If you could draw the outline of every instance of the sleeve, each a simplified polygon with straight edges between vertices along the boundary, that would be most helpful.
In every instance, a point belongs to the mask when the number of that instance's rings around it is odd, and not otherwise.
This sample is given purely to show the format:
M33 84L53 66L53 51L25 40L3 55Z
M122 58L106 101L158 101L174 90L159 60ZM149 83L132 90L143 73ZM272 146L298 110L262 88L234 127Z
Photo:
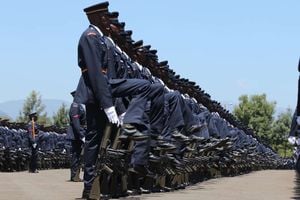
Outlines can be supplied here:
M300 77L299 75L298 82L298 92L297 101L297 105L296 110L297 116L300 116Z
M30 122L27 127L28 138L29 144L30 145L32 145L34 143L32 135L32 126Z
M80 112L78 104L77 107L73 105L70 110L70 115L72 127L75 139L76 138L80 138L80 139L84 137L84 134L82 134L80 123Z
M94 94L97 100L102 108L108 108L113 106L111 91L109 90L109 86L107 80L104 76L102 72L102 68L104 67L105 51L105 46L104 42L100 41L100 38L93 32L88 32L83 34L80 40L78 49L78 53L81 58L86 66L80 66L82 67L86 67L88 71L87 72L90 83Z
M80 138L81 138L85 137L86 133L86 127L85 129L86 121L86 113L84 107L83 109L83 105L80 104Z

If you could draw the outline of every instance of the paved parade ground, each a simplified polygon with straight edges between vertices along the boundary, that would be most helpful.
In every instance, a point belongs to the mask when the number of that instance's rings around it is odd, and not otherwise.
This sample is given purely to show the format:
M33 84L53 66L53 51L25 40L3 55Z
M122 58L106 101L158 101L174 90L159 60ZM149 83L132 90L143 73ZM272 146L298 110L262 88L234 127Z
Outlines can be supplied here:
M222 178L209 180L187 188L188 189L167 193L158 193L133 197L127 198L125 199L140 200L175 200L173 199L186 200L200 199L209 200L277 200L300 199L295 192L297 188L300 188L296 183L297 177L295 172L291 170L284 171L282 170L277 171L271 170L263 171L255 172L245 175L229 178ZM69 170L62 169L64 170L46 170L36 174L31 174L26 172L4 173L0 173L0 200L15 200L19 199L26 200L73 200L80 197L84 183L76 183L68 182Z

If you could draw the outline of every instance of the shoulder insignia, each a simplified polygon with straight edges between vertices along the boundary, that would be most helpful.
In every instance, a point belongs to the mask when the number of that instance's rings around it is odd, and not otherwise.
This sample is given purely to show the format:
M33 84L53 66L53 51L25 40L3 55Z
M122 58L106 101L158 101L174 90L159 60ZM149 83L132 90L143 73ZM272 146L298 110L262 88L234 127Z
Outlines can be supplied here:
M87 35L88 36L96 36L96 33L92 32L88 32Z

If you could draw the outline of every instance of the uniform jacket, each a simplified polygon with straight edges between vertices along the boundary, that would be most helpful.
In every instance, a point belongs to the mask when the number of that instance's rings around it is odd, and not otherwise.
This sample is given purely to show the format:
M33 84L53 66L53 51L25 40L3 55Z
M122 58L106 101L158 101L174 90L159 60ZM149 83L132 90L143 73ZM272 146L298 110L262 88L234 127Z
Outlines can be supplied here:
M89 98L88 98L91 103L96 103L100 105L103 109L113 106L112 96L109 87L107 78L104 76L103 71L107 63L107 49L102 36L91 24L83 33L80 38L78 46L78 64L82 71L82 75L84 80Z
M70 123L70 124L67 131L67 138L70 140L79 140L85 137L85 133L86 131L84 128L84 126L86 122L86 114L83 105L75 102L74 101L71 105L69 113Z

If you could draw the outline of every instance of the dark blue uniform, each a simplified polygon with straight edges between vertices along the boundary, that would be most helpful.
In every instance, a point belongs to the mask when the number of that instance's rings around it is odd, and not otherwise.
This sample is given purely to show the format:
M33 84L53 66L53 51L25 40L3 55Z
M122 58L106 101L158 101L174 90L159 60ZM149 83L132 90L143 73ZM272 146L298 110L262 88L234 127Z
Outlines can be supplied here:
M78 50L78 64L82 72L82 77L79 83L86 87L78 93L84 94L84 98L86 107L87 131L86 138L86 142L84 150L84 160L85 164L84 171L84 192L89 192L91 188L95 171L94 166L96 162L99 146L107 121L108 121L103 109L108 108L113 106L113 100L107 79L102 72L106 63L106 46L100 33L90 25L88 29L83 32L79 41Z
M29 167L29 172L35 173L37 172L37 168L38 150L38 135L37 137L39 130L38 131L38 126L36 123L33 127L32 121L31 123L30 121L27 127L28 136L29 140L29 144L31 149L31 157ZM33 129L34 131L36 135L33 135Z
M297 117L300 116L300 77L299 75L298 82L298 90L297 103L294 115L293 115L290 131L289 136L292 136L299 137L298 133L299 127L297 123ZM300 68L300 65L299 66Z
M130 96L131 100L127 109L124 119L124 124L139 124L139 130L146 134L157 135L161 134L164 123L164 87L160 83L156 83L144 74L140 72L136 63L134 63L118 49L110 38L106 37L104 41L108 48L108 62L107 75L111 84L113 97L121 97ZM148 164L148 158L150 147L150 139L146 140L135 142L134 150L132 156L131 163L134 167L140 165L144 166ZM114 84L113 81L119 81L121 80L127 80L119 84Z
M134 96L127 109L124 119L124 123L135 124L142 124L146 105L149 99L153 102L150 116L151 128L155 132L159 133L162 127L159 118L163 112L163 92L162 88L152 86L150 82L144 80L134 79L116 79L115 75L109 75L112 77L107 77L108 74L115 74L115 60L110 61L108 58L114 59L113 54L113 46L107 46L104 40L108 41L91 25L81 36L78 47L78 63L82 71L82 81L85 85L86 89L82 92L85 94L87 126L86 143L84 153L85 168L84 177L84 191L88 192L91 188L94 177L95 170L94 168L100 143L104 129L108 121L103 109L109 108L113 106L113 97L119 97Z
M165 110L167 118L166 119L163 134L164 137L169 140L171 139L172 132L176 129L180 130L185 127L187 128L197 124L197 121L196 121L190 108L184 100L181 95L178 91L173 91L175 92L171 92L165 93Z
M163 126L163 120L162 120L164 109L164 96L163 94L164 90L162 84L153 84L147 80L141 79L133 75L134 72L131 61L117 49L115 45L110 38L104 36L104 41L107 47L107 69L105 70L110 84L113 97L125 97L130 96L132 99L127 109L126 114L124 117L124 124L132 124L145 125L143 116L145 112L147 106L147 102L151 100L151 106L149 114L150 126L150 130L151 134L160 134L162 130Z
M71 169L70 167L71 173L71 181L80 181L79 176L81 161L81 154L84 142L83 141L84 137L85 139L85 135L86 129L85 131L84 126L86 123L86 119L85 110L82 104L74 102L73 100L73 102L70 107L69 116L70 122L70 126L68 127L67 134L68 139L71 140L71 146L72 144L71 151L72 156L71 159Z

